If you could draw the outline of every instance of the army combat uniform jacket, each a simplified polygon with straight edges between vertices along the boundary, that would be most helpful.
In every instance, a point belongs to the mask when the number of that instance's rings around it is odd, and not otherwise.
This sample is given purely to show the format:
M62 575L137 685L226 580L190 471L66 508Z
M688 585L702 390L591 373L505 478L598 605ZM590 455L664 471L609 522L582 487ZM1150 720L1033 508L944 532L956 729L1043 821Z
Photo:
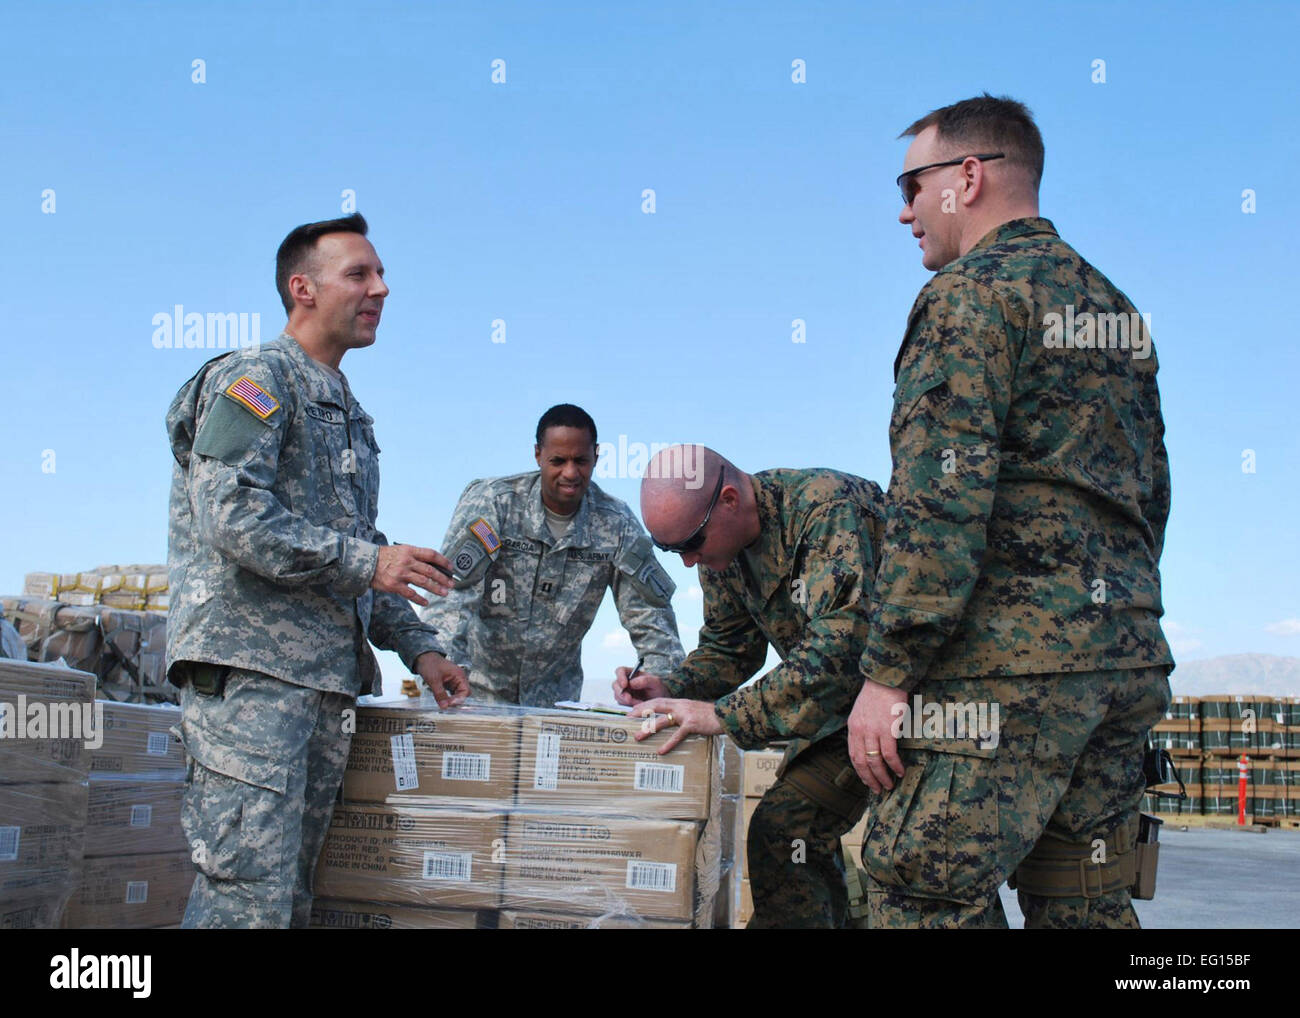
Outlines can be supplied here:
M450 659L468 669L473 696L491 701L548 706L561 699L578 699L582 689L581 641L591 626L606 589L612 589L619 616L647 670L662 675L679 665L683 655L670 598L676 587L654 557L650 539L628 506L591 483L568 530L556 541L547 525L540 490L540 471L472 482L463 492L449 526L443 550L461 577L452 593L418 612L448 638Z
M1151 336L1128 298L1060 238L1048 219L1025 218L1004 223L931 279L912 308L895 367L896 386L890 426L893 469L889 491L890 512L872 604L870 636L861 663L865 677L907 690L923 679L1129 669L1173 663L1158 621L1162 608L1158 565L1170 503L1170 485Z
M868 629L867 611L884 521L883 495L876 484L855 476L826 469L796 470L779 469L752 474L760 525L760 537L723 571L699 570L705 618L697 647L666 681L669 696L718 701L716 709L727 731L743 749L756 748L774 740L797 738L816 741L843 728L863 681L858 666ZM737 688L764 665L769 642L782 658L782 663L748 687Z
M375 529L379 483L378 453L372 419L354 399L345 378L332 379L287 333L260 348L236 351L208 361L179 391L166 417L174 462L170 499L169 564L172 603L168 619L167 662L169 674L177 661L209 662L262 672L299 686L347 695L380 690L378 668L368 643L397 652L409 669L421 653L442 650L434 628L421 623L405 600L370 588L384 534Z

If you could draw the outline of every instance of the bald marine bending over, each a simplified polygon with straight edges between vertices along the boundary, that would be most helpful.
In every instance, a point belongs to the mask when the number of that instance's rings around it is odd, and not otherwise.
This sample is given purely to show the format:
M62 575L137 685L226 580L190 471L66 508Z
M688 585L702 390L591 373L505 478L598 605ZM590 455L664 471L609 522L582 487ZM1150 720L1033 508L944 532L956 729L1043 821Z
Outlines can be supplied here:
M883 495L874 482L829 469L773 469L749 475L706 446L688 445L664 449L651 460L641 486L642 517L657 547L698 568L705 614L697 648L670 675L636 674L618 668L613 694L639 717L655 714L654 729L677 728L659 752L667 752L688 734L728 734L744 749L756 749L778 740L793 740L781 772L751 819L747 847L754 912L748 928L841 928L846 922L848 900L839 841L863 817L869 791L856 776L848 754L845 724L862 681L858 666L868 629L867 612L883 525ZM783 661L753 684L739 688L763 667L770 644Z

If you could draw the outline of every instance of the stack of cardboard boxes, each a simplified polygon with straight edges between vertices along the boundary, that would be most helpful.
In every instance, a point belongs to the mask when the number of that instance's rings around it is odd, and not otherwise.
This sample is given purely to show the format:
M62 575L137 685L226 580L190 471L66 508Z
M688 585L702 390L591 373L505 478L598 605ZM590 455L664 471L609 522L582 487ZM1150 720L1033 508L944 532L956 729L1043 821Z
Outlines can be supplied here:
M72 605L84 606L100 604L138 611L166 612L168 608L168 568L160 564L105 565L85 572L64 574L47 572L27 573L24 582L24 594Z
M180 923L194 878L194 868L180 822L185 772L182 746L169 733L180 718L175 708L103 702L102 742L92 750L82 879L64 918L68 928L151 928Z
M1203 696L1175 696L1165 718L1155 725L1152 734L1153 745L1170 753L1186 792L1186 799L1178 799L1179 787L1177 781L1157 786L1156 793L1144 797L1143 809L1168 815L1237 815L1241 756L1247 756L1246 814L1253 822L1294 824L1300 817L1300 698L1241 694Z
M80 883L88 794L88 777L91 761L85 728L93 724L94 676L51 664L38 664L0 659L0 928L57 928L69 899Z
M657 753L667 734L636 740L643 722L618 715L503 707L469 707L440 712L427 700L360 707L339 805L316 872L313 925L341 928L472 927L529 928L693 927L711 925L720 869L719 805L721 770L716 739L691 736L665 756Z

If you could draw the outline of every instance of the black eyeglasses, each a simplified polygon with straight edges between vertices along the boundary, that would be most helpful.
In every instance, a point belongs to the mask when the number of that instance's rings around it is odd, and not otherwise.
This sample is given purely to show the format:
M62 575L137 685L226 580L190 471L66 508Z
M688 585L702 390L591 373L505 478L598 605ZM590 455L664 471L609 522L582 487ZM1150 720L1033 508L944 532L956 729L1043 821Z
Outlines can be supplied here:
M651 535L653 542L657 548L666 553L690 554L694 552L700 548L706 539L705 531L722 490L725 474L725 468L720 470L719 478L705 517L699 526L683 541L675 543L663 543Z
M973 158L984 161L988 161L1004 157L1004 153L996 153L968 155L946 161L929 164L906 171L896 178L896 182L905 205L910 206L916 195L915 177L921 173L934 168L963 164L966 159Z

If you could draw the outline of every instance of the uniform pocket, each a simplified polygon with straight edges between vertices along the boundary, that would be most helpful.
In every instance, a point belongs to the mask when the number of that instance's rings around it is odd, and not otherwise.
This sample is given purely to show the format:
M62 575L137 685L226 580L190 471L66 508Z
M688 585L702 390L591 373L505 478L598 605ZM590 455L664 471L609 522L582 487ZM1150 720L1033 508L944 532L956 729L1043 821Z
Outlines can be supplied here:
M183 800L182 825L190 846L192 859L198 869L211 879L226 881L262 881L273 877L278 871L283 850L283 795L236 780L196 762Z
M899 744L906 772L893 791L871 805L871 818L863 840L862 863L876 883L921 897L966 899L974 886L986 883L985 871L995 867L999 829L996 746L984 747L974 740L904 739Z
M940 368L933 372L913 379L909 379L895 388L893 409L891 415L891 429L905 422L915 410L922 399L936 388L946 383L947 379L946 375Z

